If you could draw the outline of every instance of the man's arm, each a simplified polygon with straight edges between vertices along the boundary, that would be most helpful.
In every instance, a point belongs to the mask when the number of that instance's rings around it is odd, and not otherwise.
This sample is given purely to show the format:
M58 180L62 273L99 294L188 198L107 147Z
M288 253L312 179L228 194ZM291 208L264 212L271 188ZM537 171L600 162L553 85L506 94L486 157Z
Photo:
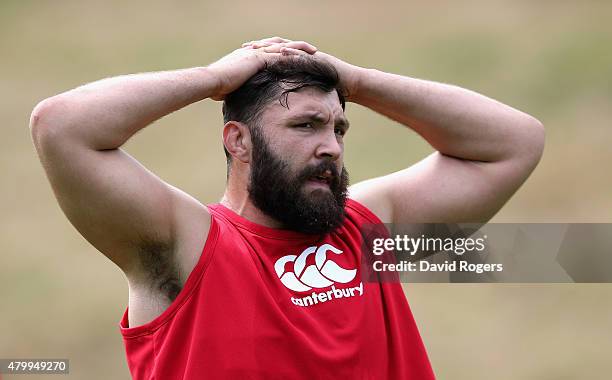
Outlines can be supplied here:
M129 75L106 79L83 86L45 100L36 106L31 117L30 126L35 146L59 203L69 220L86 239L131 277L142 273L142 259L137 253L146 250L153 254L173 254L182 240L182 234L188 233L190 219L203 214L208 217L206 209L192 197L165 183L120 148L134 134L155 120L183 107L209 97L220 100L261 69L269 59L276 59L280 54L276 51L249 48L240 48L210 66L164 72ZM297 42L290 45L294 48L313 53L311 45Z
M217 83L205 69L197 68L169 72L149 73L116 77L95 82L45 100L36 106L32 114L30 125L34 144L62 210L80 233L93 245L127 273L132 274L141 270L137 254L145 245L156 248L160 254L173 250L176 202L188 200L186 196L162 181L120 148L135 133L157 119L188 104L209 97Z
M399 223L422 222L485 222L493 216L522 184L537 164L543 151L544 131L542 124L533 117L477 93L458 87L360 68L343 64L340 68L355 77L350 100L367 107L413 129L430 143L437 151L417 164L396 173L362 182L351 187L351 196L371 209L385 222Z

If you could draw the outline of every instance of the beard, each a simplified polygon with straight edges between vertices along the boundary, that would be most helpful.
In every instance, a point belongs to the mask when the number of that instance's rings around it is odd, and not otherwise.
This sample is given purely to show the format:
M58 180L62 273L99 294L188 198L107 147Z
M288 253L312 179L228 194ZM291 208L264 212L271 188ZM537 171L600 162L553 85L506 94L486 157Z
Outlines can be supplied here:
M319 165L306 167L296 174L292 174L288 163L274 154L263 137L255 130L251 135L253 146L252 162L248 188L249 195L254 205L266 214L281 223L288 229L308 234L324 234L332 231L343 223L345 216L344 208L347 196L348 178L348 171L343 167L340 174L332 161L323 161ZM305 189L307 182L317 176L327 171L332 172L328 182L329 190L317 188L307 193Z

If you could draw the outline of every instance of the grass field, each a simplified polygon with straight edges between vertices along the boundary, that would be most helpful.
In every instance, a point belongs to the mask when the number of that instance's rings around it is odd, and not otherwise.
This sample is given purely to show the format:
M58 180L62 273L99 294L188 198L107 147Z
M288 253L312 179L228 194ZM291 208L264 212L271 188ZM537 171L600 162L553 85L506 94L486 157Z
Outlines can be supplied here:
M118 323L127 302L127 287L121 272L80 237L60 211L34 151L27 126L31 109L42 99L89 81L118 74L206 65L248 40L275 35L310 41L319 48L355 64L416 77L451 83L476 90L538 117L547 128L547 144L543 160L530 179L493 220L501 222L612 222L612 178L608 167L612 161L612 106L612 1L435 1L428 5L405 2L271 2L264 5L246 1L231 3L186 1L174 5L141 1L126 2L26 1L0 1L0 113L1 117L0 256L0 357L50 357L71 359L71 379L129 379ZM409 284L405 288L435 370L440 379L607 379L612 368L609 358L612 347L612 285L482 285ZM221 115L219 102L205 101L160 120L127 143L127 150L162 178L207 203L218 201L224 187L225 165L220 140ZM353 182L394 171L413 164L432 150L415 134L363 108L349 104L347 115L353 125L346 141L346 160Z

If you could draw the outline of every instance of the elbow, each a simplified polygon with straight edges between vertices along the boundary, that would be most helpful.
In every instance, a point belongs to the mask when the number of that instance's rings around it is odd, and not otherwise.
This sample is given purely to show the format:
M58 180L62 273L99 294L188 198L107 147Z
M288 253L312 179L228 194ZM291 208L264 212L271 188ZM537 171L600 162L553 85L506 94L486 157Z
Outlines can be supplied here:
M516 148L515 152L516 162L523 167L526 173L531 173L539 163L543 154L545 145L545 129L541 121L529 116L529 119L522 125L520 137L520 141L516 141Z
M532 118L529 128L529 142L527 143L528 151L528 155L533 162L534 167L536 166L542 157L545 145L545 137L546 137L544 125L538 119Z
M60 118L64 111L62 110L66 107L64 100L59 96L53 96L55 97L48 98L38 103L34 108L31 114L29 124L30 131L34 145L38 148L47 140L51 139L58 134L60 125L62 124Z

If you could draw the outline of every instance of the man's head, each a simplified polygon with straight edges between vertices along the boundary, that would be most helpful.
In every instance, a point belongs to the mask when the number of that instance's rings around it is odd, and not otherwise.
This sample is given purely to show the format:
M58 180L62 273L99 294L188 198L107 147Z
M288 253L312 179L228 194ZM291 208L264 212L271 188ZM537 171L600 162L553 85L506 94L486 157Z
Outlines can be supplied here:
M260 210L283 224L286 228L308 233L325 233L342 224L349 176L343 165L343 136L349 124L344 117L344 100L337 73L333 66L308 57L294 57L273 62L252 77L237 90L226 96L223 107L225 125L224 134L224 146L228 162L228 177L235 171L241 172L251 200Z

